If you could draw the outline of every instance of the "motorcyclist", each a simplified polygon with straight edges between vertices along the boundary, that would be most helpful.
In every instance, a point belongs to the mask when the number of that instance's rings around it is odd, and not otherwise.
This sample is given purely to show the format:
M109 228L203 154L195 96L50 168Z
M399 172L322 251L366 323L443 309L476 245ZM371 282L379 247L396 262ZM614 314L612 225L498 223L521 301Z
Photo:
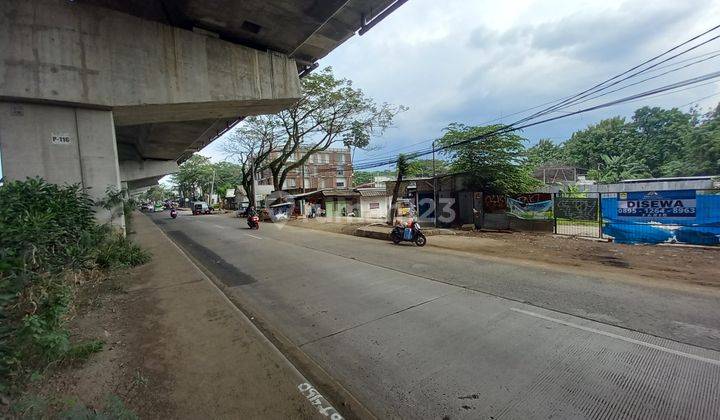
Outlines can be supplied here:
M257 212L254 206L250 206L247 211L247 217L249 218L253 216L257 216Z

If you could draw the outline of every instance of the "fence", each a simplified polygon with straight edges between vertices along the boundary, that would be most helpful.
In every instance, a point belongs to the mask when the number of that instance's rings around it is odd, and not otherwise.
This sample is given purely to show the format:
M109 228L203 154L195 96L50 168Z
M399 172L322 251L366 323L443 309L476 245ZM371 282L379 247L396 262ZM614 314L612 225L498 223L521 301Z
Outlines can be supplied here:
M458 195L461 207L476 208L482 206L482 214L474 219L477 227L487 229L507 229L529 231L552 231L558 234L611 239L620 243L659 243L666 242L702 245L720 245L720 189L710 190L682 190L623 192L578 192L571 194L556 193L552 194L536 193L509 197L497 195L482 195L482 205L478 201L476 192L474 202L469 201L470 194ZM472 221L460 218L461 223L469 223Z
M561 193L553 194L553 203L554 231L558 234L600 238L602 234L602 220L601 216L602 208L602 202L598 193L583 193L567 196Z
M720 190L671 190L665 191L587 193L583 196L570 197L557 194L553 196L554 208L555 232L559 234L611 238L618 243L649 243L653 244L666 242L702 245L720 245Z

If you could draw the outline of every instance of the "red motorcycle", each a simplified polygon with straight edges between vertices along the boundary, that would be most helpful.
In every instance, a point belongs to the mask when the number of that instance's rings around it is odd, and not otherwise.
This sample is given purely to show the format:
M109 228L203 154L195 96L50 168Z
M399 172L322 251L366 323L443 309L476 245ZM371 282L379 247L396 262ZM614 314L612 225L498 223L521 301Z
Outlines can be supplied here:
M252 229L259 229L259 223L260 219L258 215L253 215L248 217L247 222L248 226Z

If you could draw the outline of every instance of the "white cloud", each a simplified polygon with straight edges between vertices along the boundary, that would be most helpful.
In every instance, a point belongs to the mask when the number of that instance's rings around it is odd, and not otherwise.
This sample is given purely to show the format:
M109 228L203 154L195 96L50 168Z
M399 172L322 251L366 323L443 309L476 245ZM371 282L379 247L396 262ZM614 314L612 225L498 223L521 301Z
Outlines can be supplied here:
M376 142L387 144L387 151L441 135L441 129L451 121L480 124L504 115L503 122L511 122L511 113L583 90L717 24L720 16L720 1L694 0L654 2L645 0L567 1L555 0L476 1L458 0L411 0L362 37L353 37L321 61L321 65L333 65L336 75L348 78L377 100L410 106L410 110L397 118L396 127ZM718 91L720 86L710 85L662 97L576 117L533 128L523 133L533 141L545 137L564 139L573 131L611 115L630 115L635 108L643 105L678 106ZM719 58L617 94L613 98L717 70ZM691 56L720 48L720 40L687 55ZM720 100L718 96L703 101L703 107Z

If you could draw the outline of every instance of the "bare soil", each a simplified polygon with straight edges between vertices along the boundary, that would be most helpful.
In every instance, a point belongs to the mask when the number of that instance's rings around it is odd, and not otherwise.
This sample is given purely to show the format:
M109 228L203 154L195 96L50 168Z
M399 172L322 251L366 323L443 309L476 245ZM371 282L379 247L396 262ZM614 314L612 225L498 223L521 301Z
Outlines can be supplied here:
M456 235L433 235L428 241L428 246L463 252L468 252L505 260L511 260L531 265L539 264L553 266L560 269L591 274L603 273L638 277L648 280L686 285L720 288L720 248L654 245L631 245L597 241L573 237L541 233L523 232L506 232L458 231ZM363 225L298 220L289 223L294 226L344 234L354 234L355 230Z

